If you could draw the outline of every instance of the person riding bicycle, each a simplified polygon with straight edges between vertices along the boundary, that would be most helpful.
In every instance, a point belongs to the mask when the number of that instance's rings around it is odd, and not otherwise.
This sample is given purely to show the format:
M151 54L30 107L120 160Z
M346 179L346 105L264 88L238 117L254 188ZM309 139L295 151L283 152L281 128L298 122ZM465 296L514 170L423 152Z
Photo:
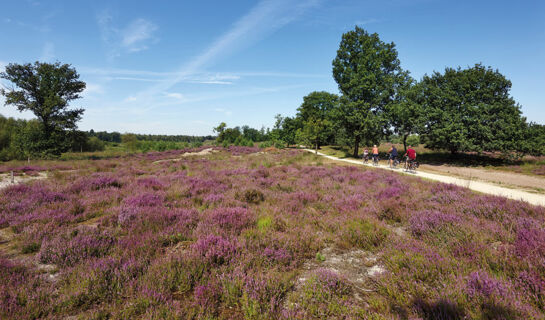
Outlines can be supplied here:
M411 165L416 159L416 151L409 145L405 154L404 153L404 157L406 156L408 157L408 161Z
M391 147L388 152L389 156L389 163L390 167L392 167L398 155L398 152L395 146L392 143Z
M379 153L377 145L374 145L372 149L373 162L376 163L378 163L378 159Z
M363 162L366 163L367 163L369 156L369 151L367 147L365 147L363 151Z

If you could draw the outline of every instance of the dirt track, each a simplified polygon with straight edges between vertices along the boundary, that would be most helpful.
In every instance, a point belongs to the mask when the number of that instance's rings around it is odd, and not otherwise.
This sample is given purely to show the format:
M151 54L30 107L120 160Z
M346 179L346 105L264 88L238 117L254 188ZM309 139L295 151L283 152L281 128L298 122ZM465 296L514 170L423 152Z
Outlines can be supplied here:
M536 205L545 206L545 195L527 192L525 191L500 186L491 182L477 181L461 177L451 176L428 172L420 170L415 173L406 173L401 169L390 169L388 166L380 165L375 167L377 168L384 169L428 179L457 185L471 189L479 192L506 197L512 199L524 201ZM364 165L361 160L347 159L341 159L323 154L318 152L319 155L332 160L340 161L358 165ZM521 175L515 175L512 179L522 179ZM306 151L314 153L314 150L305 149ZM374 167L370 162L367 166Z
M421 165L420 167L423 171L427 171L442 174L452 175L471 180L479 180L518 189L526 189L529 191L537 191L543 193L545 192L545 178L509 172L505 172L497 170L489 170L481 168L467 167L460 167L445 165Z

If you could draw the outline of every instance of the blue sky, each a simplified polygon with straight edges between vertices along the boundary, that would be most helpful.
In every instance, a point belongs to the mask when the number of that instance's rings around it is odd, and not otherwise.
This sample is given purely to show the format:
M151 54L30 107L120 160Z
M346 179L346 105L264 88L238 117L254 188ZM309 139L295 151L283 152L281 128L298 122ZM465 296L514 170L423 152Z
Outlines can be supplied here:
M479 62L497 69L513 82L512 94L529 120L545 125L545 1L443 1L435 0L329 1L323 0L201 1L15 1L0 0L0 69L9 62L58 61L72 64L88 85L83 97L71 105L87 109L79 129L164 134L210 134L214 126L223 121L232 126L247 124L256 128L273 126L275 114L294 115L304 96L310 92L323 90L338 93L337 86L332 77L331 65L343 33L358 25L371 32L377 32L383 41L396 43L402 65L417 79L446 67L471 66ZM4 107L1 99L0 115L31 118L33 114L17 112L14 107Z

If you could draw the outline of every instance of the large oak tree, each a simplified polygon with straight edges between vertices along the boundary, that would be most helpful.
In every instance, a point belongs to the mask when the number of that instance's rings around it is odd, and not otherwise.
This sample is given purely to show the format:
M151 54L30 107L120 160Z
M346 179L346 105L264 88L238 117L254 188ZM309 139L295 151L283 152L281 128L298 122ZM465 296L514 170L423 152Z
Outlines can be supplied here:
M520 107L510 95L511 82L497 70L477 64L473 67L465 69L446 68L444 73L435 72L432 76L425 75L421 82L424 100L424 110L426 114L425 135L426 145L432 149L447 149L453 154L458 152L473 151L479 152L486 151L521 151L526 122L521 113Z
M80 98L80 94L86 87L85 82L79 80L79 75L74 68L67 64L34 62L34 64L21 64L11 63L5 68L5 72L0 73L0 77L11 82L12 87L1 89L0 93L6 97L5 104L16 106L19 111L30 111L34 113L41 125L40 149L43 153L54 154L59 154L68 148L66 130L75 130L84 110L80 109L68 109L70 101Z
M404 74L400 66L397 51L394 43L384 43L376 33L371 34L356 25L355 30L344 33L336 57L333 61L333 76L344 96L341 105L343 110L339 114L339 121L344 124L344 131L354 147L353 154L357 156L360 142L377 142L387 129L387 123L383 114L386 106L392 102L396 89Z

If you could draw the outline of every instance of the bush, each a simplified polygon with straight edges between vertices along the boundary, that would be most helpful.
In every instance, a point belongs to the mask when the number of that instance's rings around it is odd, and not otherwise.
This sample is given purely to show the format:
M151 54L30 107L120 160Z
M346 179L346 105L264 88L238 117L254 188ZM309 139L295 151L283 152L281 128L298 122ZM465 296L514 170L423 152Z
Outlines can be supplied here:
M420 143L420 137L417 135L410 135L407 139L407 145L412 145L410 146L417 147Z
M281 149L285 148L286 144L285 142L281 140L278 140L274 142L275 149L276 148Z
M259 148L268 148L273 146L273 142L271 141L265 141L259 144Z

